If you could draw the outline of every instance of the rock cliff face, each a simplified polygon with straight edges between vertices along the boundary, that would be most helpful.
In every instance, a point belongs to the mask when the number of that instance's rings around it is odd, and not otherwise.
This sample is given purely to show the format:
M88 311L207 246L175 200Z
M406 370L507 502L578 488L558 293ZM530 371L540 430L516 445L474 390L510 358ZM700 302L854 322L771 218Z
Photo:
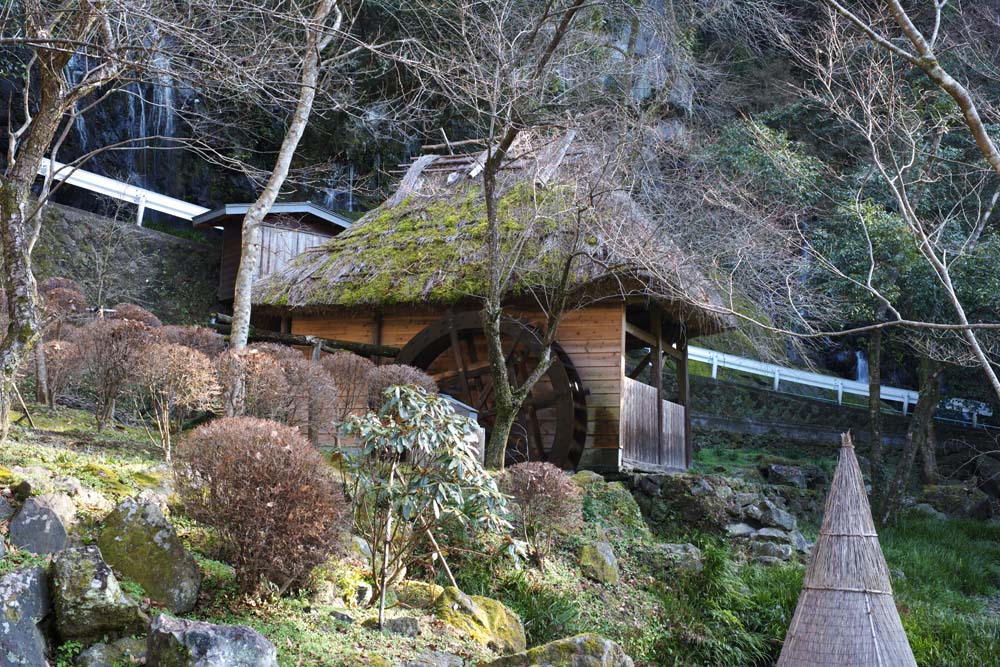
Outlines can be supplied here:
M132 302L153 311L166 323L189 323L201 321L214 309L220 254L220 246L204 244L136 226L131 218L116 221L72 208L52 204L47 209L38 243L33 254L36 276L39 280L54 276L63 276L77 281L84 289L90 306L112 307L120 302Z

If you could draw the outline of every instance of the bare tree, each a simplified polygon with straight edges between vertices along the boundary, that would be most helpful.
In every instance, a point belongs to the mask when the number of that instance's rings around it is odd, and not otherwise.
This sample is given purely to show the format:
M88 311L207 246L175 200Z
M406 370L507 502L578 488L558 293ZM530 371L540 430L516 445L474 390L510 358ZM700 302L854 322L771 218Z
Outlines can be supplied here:
M329 55L324 53L340 32L344 17L337 0L318 0L310 19L303 22L301 77L298 100L288 125L272 171L258 198L250 207L243 218L241 256L234 291L233 320L230 344L236 350L246 347L249 332L252 286L258 269L261 239L260 225L276 200L287 177L295 151L304 133L311 114L323 68Z

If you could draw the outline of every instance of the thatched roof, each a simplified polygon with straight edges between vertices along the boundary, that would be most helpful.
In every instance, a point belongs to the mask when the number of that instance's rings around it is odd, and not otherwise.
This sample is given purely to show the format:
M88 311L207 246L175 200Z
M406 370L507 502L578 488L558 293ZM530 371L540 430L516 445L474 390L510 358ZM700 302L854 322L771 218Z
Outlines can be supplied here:
M551 289L564 259L573 252L572 290L580 301L641 296L657 302L687 328L690 337L728 328L719 296L678 246L660 234L651 220L629 195L608 184L607 174L595 175L602 162L597 154L572 144L573 134L549 137L527 132L514 145L498 180L498 218L503 234L504 256L512 261L511 300L537 296ZM424 155L410 164L396 194L338 236L297 256L282 272L264 278L255 285L254 304L263 311L311 313L332 312L349 308L470 304L487 289L487 228L481 177L482 153L461 155Z
M797 607L777 667L917 667L894 602L888 568L878 541L861 473L849 434L844 434L840 456L827 501L821 531L814 548Z

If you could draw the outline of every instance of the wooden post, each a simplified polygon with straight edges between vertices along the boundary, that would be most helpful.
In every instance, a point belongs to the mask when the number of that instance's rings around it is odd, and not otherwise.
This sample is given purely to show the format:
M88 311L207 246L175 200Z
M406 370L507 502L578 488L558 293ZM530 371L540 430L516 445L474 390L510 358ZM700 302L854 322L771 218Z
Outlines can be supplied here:
M653 383L656 390L657 434L657 464L662 465L664 440L663 427L663 389L662 385L663 351L662 321L659 307L654 305L650 312L652 331L655 340L655 344L652 351L653 363L651 371Z
M678 384L678 402L684 407L684 431L685 465L688 469L693 463L693 440L691 422L691 404L688 365L689 353L687 343L681 341L678 336L678 346L681 356L676 361Z

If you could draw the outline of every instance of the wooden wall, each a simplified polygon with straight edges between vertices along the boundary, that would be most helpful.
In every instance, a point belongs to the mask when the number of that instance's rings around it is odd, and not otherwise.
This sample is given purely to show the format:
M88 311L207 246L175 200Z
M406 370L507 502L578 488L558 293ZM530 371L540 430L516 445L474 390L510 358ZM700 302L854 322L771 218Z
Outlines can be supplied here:
M600 467L615 467L619 460L619 423L622 401L621 391L624 374L624 330L625 312L623 302L593 306L568 313L560 326L559 342L575 365L583 386L590 393L586 396L587 412L587 435L582 463L599 462ZM374 342L376 338L376 316L342 314L335 316L327 315L295 316L292 321L292 333L361 342ZM383 313L380 343L387 345L401 347L424 328L444 315L440 310L413 310L399 313ZM532 320L541 317L537 314L521 313Z
M261 227L261 253L257 276L259 278L279 270L285 266L289 260L306 249L321 244L334 235L334 231L339 231L329 225L309 224L301 221L294 227L287 224L280 224L276 221L266 220ZM223 301L228 301L234 298L235 283L240 263L242 243L242 225L238 223L231 223L224 226L223 233L218 298Z
M626 377L623 381L623 411L621 421L622 461L623 467L648 471L686 471L685 428L685 406L662 399L662 423L661 413L657 408L657 391L654 387Z

